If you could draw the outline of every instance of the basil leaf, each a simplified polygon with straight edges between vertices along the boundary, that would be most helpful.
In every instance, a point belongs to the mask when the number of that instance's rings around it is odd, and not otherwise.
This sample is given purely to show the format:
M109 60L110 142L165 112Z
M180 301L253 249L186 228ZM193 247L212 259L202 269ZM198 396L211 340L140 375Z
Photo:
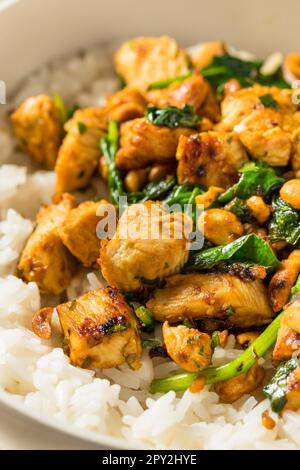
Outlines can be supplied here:
M241 262L257 264L265 267L270 272L274 271L278 266L279 262L267 242L253 232L236 240L227 245L210 248L196 253L192 253L187 263L184 267L184 271L203 270L209 270L221 262L226 261L230 263L237 262Z
M259 98L264 107L273 108L278 108L278 103L273 97L271 94L267 94L265 95L259 97Z
M158 126L162 126L170 128L177 128L181 127L192 128L197 128L200 121L200 119L195 113L192 107L186 104L181 108L179 108L172 106L160 108L154 107L148 107L146 111L146 115L149 121L153 124Z
M273 215L268 227L270 236L272 243L280 240L284 240L293 245L299 244L300 240L300 211L293 208L279 197L277 197L272 200Z
M277 413L281 411L284 407L287 401L286 397L287 387L287 382L289 374L295 370L297 366L297 361L294 359L290 359L290 360L280 365L277 369L275 374L271 380L263 389L264 394L268 397L271 403L272 410Z
M251 196L257 194L263 197L266 196L284 183L284 178L278 176L273 168L260 161L255 162L253 161L248 161L239 171L241 174L239 181L218 197L218 202L225 205L235 197L245 200Z

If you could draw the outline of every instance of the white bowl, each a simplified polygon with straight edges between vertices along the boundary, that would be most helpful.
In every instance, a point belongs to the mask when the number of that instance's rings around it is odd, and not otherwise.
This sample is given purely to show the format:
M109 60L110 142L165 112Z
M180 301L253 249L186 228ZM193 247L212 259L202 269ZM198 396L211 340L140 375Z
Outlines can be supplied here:
M0 61L0 80L6 81L8 97L24 77L36 68L48 61L94 44L137 35L149 35L168 34L175 37L183 44L189 45L208 40L221 39L242 49L251 51L262 57L272 52L293 50L298 47L296 37L300 15L300 0L253 0L249 2L237 0L186 0L182 2L171 0L108 0L11 0L0 0L0 34L1 40ZM0 448L55 449L87 449L128 448L128 443L110 437L100 436L78 430L41 417L27 411L4 394L0 392Z

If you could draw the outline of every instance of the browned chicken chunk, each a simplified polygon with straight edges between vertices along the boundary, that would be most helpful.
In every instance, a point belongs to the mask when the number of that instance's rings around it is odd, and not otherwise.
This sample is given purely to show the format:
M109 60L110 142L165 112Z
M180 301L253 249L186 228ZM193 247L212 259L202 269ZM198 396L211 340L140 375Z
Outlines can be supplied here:
M300 330L300 300L293 300L285 307L284 314L281 320L276 342L273 352L273 359L280 361L290 359L293 353L299 350Z
M203 68L210 64L215 56L223 55L226 51L226 47L224 43L219 41L213 41L211 42L207 42L201 43L192 47L190 53L191 59L194 66L199 69Z
M59 152L55 168L56 176L56 192L59 194L65 192L71 192L87 186L97 166L100 155L99 144L99 139L105 134L107 117L103 109L99 108L88 108L76 111L72 119L67 122L65 126L67 133Z
M184 221L181 213L167 214L159 203L148 202L143 204L135 204L126 209L119 222L115 236L109 241L103 240L101 244L100 263L102 274L109 284L119 288L124 291L138 291L143 285L147 285L174 273L179 272L187 260L189 251L189 245L187 238L191 230L191 221L187 217Z
M259 280L248 282L242 280L238 277L221 273L192 273L190 274L179 274L168 278L165 288L155 290L153 297L148 301L147 306L158 321L177 321L184 318L214 318L226 320L231 323L245 328L257 325L264 325L271 321L273 313L268 302L266 290L263 283Z
M247 155L236 134L232 133L210 131L193 135L189 137L181 136L178 145L176 157L179 160L177 174L179 183L190 182L194 184L202 184L206 186L220 186L226 189L238 180L238 169L244 164L247 159Z
M131 368L136 369L140 368L141 346L137 321L131 309L117 290L109 287L104 289L99 289L85 294L79 298L58 306L57 311L64 335L66 348L71 360L72 364L81 367L110 368L120 365L126 362Z
M270 303L272 307L275 312L279 312L284 306L287 302L289 297L292 286L293 286L300 271L300 250L294 250L287 259L283 260L279 268L273 276L270 282L268 290L269 293Z
M153 125L147 118L140 118L123 123L120 128L120 147L117 153L116 160L117 166L122 169L127 170L142 168L156 162L161 164L168 163L175 160L176 151L179 138L182 135L187 136L194 133L194 130L185 128L177 128L173 129L165 127Z
M134 86L141 90L146 90L150 84L156 81L179 76L189 73L190 60L186 52L178 46L175 40L167 36L159 37L140 37L132 39L122 44L115 54L115 65L117 73L125 80L126 84Z
M102 200L98 202L88 201L81 203L78 207L71 210L59 232L61 238L64 244L68 249L84 266L89 267L96 265L99 255L101 242L96 233L97 225L101 219L105 216L105 208L109 206L109 202Z
M22 150L29 154L33 160L48 169L53 169L55 164L59 147L61 140L61 130L59 116L53 99L46 95L37 95L39 96L29 98L12 114L11 118L17 140Z
M68 286L74 273L75 263L74 259L63 244L59 234L59 230L64 224L74 205L74 199L69 194L64 194L58 203L41 209L38 214L36 219L37 225L33 233L29 238L21 256L18 266L19 275L27 282L31 281L36 282L41 290L56 295L62 293Z
M244 394L248 394L256 390L262 382L264 378L264 369L256 363L255 365L250 368L247 372L231 379L222 382L216 383L214 387L216 392L219 396L221 401L227 403L232 403L241 398Z
M300 114L297 110L296 106L292 104L291 90L284 90L274 87L264 87L257 84L252 87L242 89L228 95L222 103L222 120L218 128L222 130L230 131L234 131L238 133L241 141L251 155L255 158L264 161L273 166L284 166L288 164L290 158L300 160L300 147L297 143L300 120Z
M120 122L141 117L144 115L146 105L146 101L144 97L138 89L130 87L126 87L106 99L105 110L111 119Z
M200 331L194 328L189 328L183 325L175 326L170 326L166 321L162 328L164 341L167 351L172 360L185 370L192 372L196 372L210 365L212 353L211 342L211 338L208 334L200 332Z

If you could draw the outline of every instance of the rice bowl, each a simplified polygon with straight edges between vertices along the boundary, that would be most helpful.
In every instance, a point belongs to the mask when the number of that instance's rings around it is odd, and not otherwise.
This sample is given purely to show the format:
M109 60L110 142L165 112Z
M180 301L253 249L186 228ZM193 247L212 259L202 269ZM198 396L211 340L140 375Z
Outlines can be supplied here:
M260 390L244 396L232 404L222 403L211 385L206 385L200 393L170 391L165 394L149 394L149 387L154 378L161 378L179 373L181 368L167 358L150 359L147 349L143 351L140 368L133 371L126 363L117 367L93 370L75 367L62 349L58 314L54 312L52 337L50 341L39 338L32 332L31 319L33 313L46 306L55 307L59 302L58 297L42 294L34 282L26 283L15 275L19 258L33 229L36 213L41 205L50 203L55 190L55 173L38 168L18 149L6 111L13 111L29 96L58 93L68 104L76 103L79 107L102 106L106 96L116 92L119 85L113 69L112 54L118 43L112 43L88 49L78 54L51 62L30 75L18 88L6 108L0 108L0 277L0 370L0 392L15 401L18 407L22 406L29 415L50 417L59 426L78 429L82 436L85 431L90 439L101 444L107 436L114 438L117 446L167 449L297 449L300 445L299 431L300 423L297 411L287 410L280 416L272 410L269 400L264 397ZM66 291L66 300L71 300L91 291L105 287L106 283L98 269L82 268L73 278ZM233 334L229 334L225 347L215 346L211 364L217 366L228 363L240 355L241 351ZM95 177L86 191L78 191L76 195L79 201L107 197L107 186ZM269 352L258 363L265 370L266 380L272 376L272 358ZM272 430L261 425L261 416L266 410L275 424ZM153 334L154 339L162 340L162 329L157 326Z

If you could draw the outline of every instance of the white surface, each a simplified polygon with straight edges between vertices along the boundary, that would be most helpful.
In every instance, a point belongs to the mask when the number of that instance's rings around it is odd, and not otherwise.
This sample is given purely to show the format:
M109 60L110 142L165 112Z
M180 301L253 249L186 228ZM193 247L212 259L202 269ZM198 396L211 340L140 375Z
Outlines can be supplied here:
M6 81L9 93L32 70L47 61L95 43L120 37L167 33L177 37L183 44L193 44L203 40L222 39L241 48L250 50L262 56L277 50L285 51L297 48L297 33L300 14L300 0L263 0L242 1L238 0L211 0L207 2L199 0L186 0L182 3L171 0L125 0L89 0L84 2L80 0L21 0L14 2L4 0L4 4L14 4L0 13L0 35L1 39L0 66L1 79ZM50 421L48 429L39 422L34 423L28 416L21 416L20 411L14 411L0 396L0 448L10 449L101 448L100 444L88 443L82 439L82 435L78 431L77 438L54 430ZM103 448L120 447L117 441L108 438L103 441ZM0 8L4 7L1 1Z

